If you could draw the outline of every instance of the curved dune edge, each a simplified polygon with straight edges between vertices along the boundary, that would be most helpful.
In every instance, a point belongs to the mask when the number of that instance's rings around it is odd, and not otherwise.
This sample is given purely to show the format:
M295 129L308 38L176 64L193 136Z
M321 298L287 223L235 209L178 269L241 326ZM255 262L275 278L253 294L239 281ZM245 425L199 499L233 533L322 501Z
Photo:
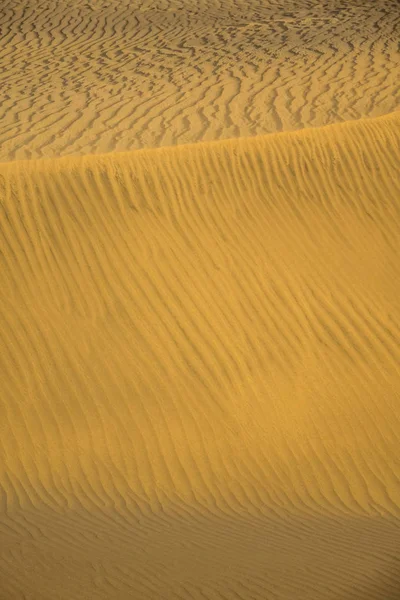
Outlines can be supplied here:
M400 114L294 132L125 153L0 164L1 233L0 352L0 599L197 599L396 600L400 587L398 552L400 545L400 169Z
M350 120L318 127L307 127L302 129L290 131L280 131L254 136L219 139L167 146L141 148L128 151L124 151L100 153L77 155L67 155L55 157L13 160L0 162L0 169L19 168L36 170L75 167L83 162L94 161L99 164L112 160L113 162L126 159L133 156L137 157L156 156L180 156L199 151L215 151L232 146L247 144L257 144L279 140L283 143L298 139L305 140L312 139L315 145L322 135L321 143L325 143L338 135L340 136L345 132L354 129L361 131L364 126L375 126L388 128L392 124L396 127L400 118L400 109L390 113L376 117L367 117L356 120Z

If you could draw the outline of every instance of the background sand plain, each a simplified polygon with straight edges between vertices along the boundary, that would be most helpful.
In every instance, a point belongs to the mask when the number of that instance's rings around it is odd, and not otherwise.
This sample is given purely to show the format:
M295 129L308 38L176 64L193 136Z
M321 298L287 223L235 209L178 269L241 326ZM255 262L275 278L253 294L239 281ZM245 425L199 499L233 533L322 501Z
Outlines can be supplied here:
M0 55L5 84L0 91L0 422L0 600L398 600L400 596L400 150L398 3L325 2L194 3L94 2L6 2L0 8L3 39Z
M134 0L2 0L0 8L1 43L0 48L0 160L24 159L163 146L297 129L391 113L400 106L399 75L400 4L397 0Z

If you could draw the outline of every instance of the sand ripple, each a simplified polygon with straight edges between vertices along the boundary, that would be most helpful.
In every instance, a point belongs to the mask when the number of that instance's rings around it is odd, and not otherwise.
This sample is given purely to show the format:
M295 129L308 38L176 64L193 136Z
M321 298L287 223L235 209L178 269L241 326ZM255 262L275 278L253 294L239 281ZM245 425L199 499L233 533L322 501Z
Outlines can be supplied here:
M387 114L400 107L400 58L398 42L400 38L400 5L398 0L222 0L2 0L0 4L0 161L127 150L264 134Z
M0 164L0 470L0 597L5 600L97 599L392 600L399 598L400 496L400 114L290 133L169 148L51 160Z

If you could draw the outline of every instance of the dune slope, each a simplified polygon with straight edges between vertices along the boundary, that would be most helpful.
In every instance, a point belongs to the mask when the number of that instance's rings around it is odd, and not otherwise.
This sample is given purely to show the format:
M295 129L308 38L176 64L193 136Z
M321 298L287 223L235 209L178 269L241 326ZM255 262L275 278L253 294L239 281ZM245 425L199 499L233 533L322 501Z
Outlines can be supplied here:
M1 600L107 599L396 600L400 592L400 177L400 112L386 116L290 133L113 154L0 164L0 426L0 596Z

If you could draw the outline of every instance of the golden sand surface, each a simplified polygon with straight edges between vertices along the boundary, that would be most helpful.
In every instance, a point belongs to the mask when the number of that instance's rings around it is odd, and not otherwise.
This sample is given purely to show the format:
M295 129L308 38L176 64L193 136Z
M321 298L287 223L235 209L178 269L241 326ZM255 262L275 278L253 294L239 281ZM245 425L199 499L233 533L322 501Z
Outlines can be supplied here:
M400 107L400 2L395 0L0 0L0 161L129 150L264 134L388 114Z
M399 600L400 588L400 111L385 116L262 136L92 156L9 162L0 164L0 599L10 600Z
M400 2L392 0L0 0L0 600L400 600Z

